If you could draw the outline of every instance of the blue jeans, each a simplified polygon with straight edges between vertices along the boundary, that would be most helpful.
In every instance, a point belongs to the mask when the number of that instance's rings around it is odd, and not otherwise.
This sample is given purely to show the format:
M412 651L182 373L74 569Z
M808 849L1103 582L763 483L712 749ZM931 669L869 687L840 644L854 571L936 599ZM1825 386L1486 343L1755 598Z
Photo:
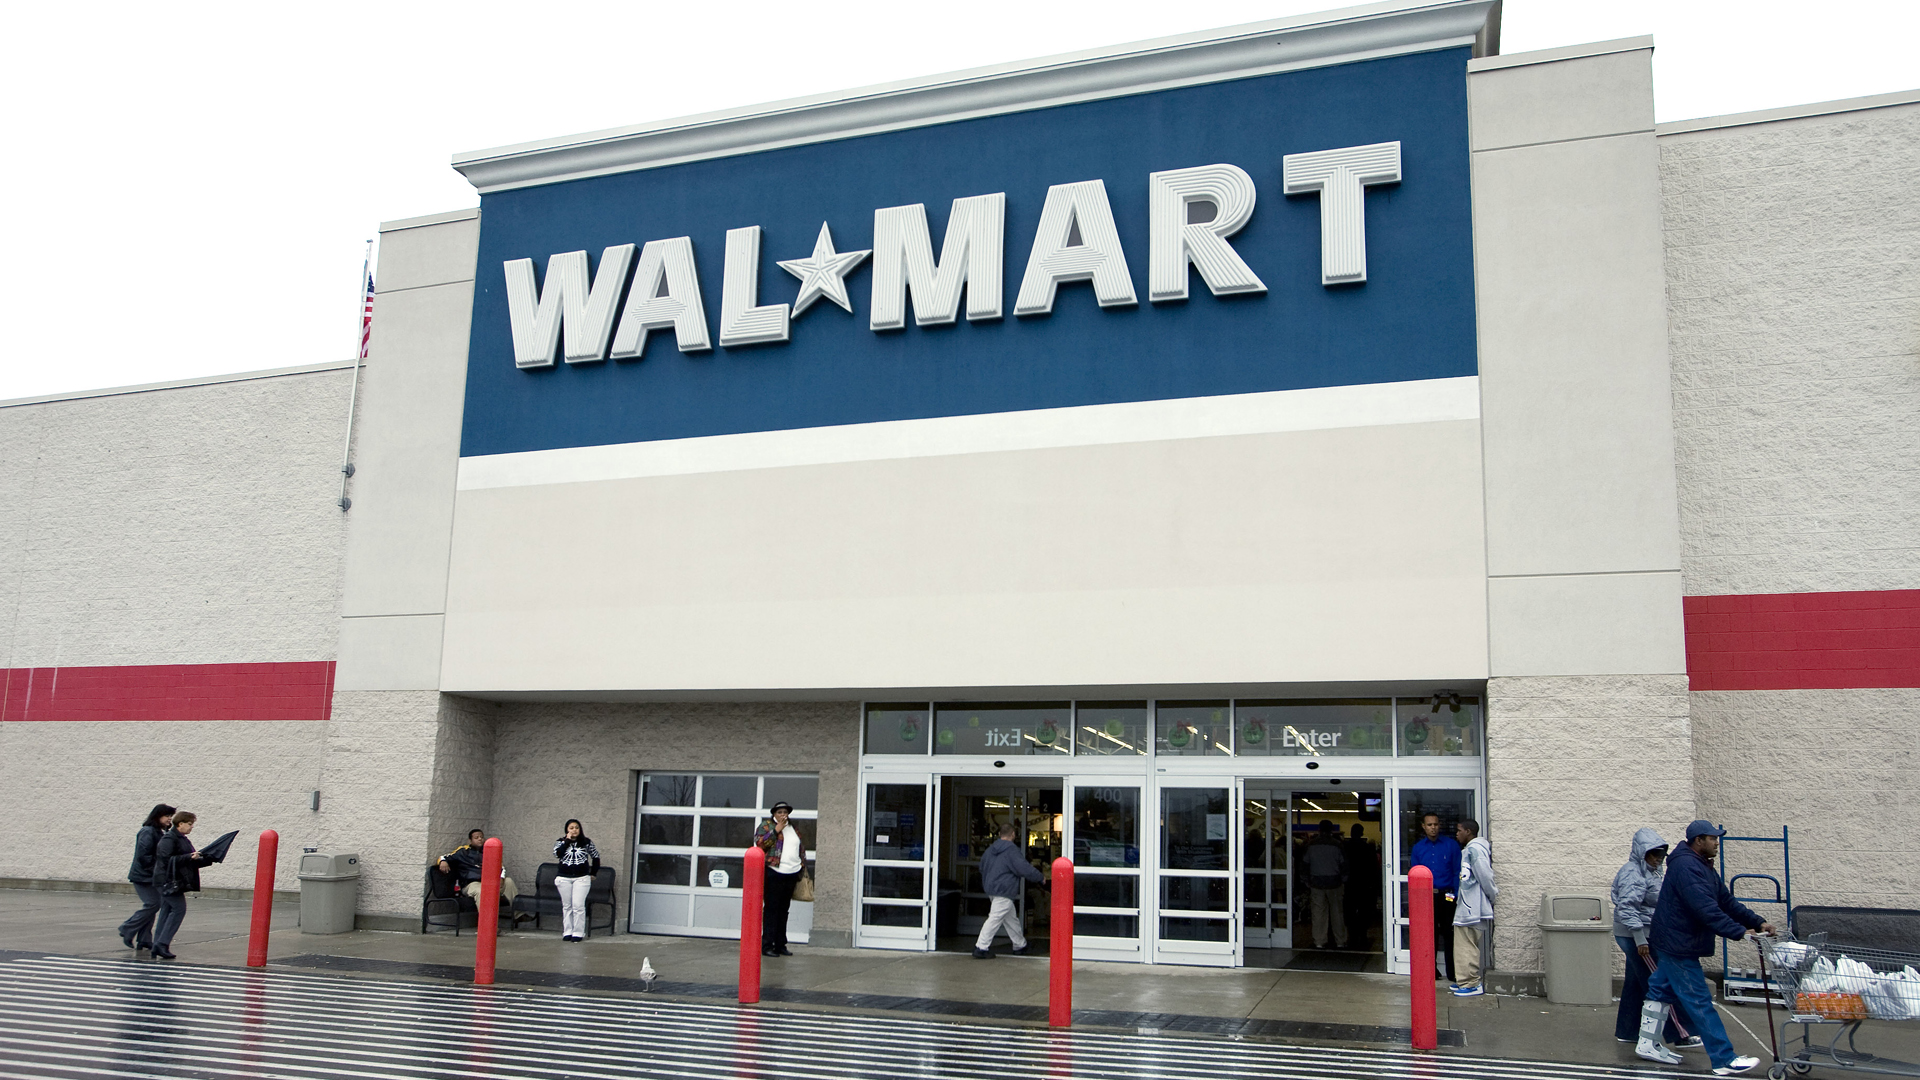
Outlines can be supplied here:
M143 906L121 924L117 931L124 938L133 938L139 947L149 947L151 943L151 933L162 899L157 891L149 884L134 882L133 887Z
M1652 972L1639 954L1635 941L1629 937L1616 936L1615 940L1626 957L1623 988L1616 1020L1616 1038L1637 1041L1641 1014ZM1663 1032L1663 1040L1673 1044L1682 1038L1674 1021L1674 1017L1670 1015ZM1675 1012L1684 1021L1684 1010L1676 1008Z
M1680 1007L1694 1033L1702 1039L1712 1067L1719 1068L1729 1066L1736 1054L1712 1000L1711 990L1702 969L1700 958L1669 955L1655 950L1658 967L1649 981L1647 996L1650 1000Z

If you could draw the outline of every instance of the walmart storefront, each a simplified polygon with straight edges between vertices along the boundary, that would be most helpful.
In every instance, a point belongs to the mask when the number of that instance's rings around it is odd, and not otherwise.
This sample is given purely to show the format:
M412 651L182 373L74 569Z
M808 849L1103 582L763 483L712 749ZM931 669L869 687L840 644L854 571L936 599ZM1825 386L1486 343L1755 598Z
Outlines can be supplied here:
M475 154L455 162L481 193L480 210L393 223L384 238L381 329L369 375L335 713L429 707L439 719L431 840L482 812L516 851L536 851L553 815L584 817L601 838L625 830L632 930L726 934L737 924L739 850L760 807L787 797L814 846L820 899L796 919L815 943L932 950L977 926L985 905L972 866L1001 822L1015 821L1035 858L1070 854L1081 869L1075 948L1090 957L1229 966L1338 941L1310 917L1298 864L1305 838L1332 821L1353 862L1345 944L1381 969L1401 963L1405 854L1421 812L1504 823L1564 812L1566 795L1498 783L1502 759L1592 772L1569 748L1533 738L1540 678L1651 686L1652 713L1685 700L1674 526L1642 505L1673 505L1663 354L1640 331L1660 324L1657 198L1646 199L1647 145L1582 130L1596 72L1632 113L1644 46L1498 58L1497 3L1455 0L1370 7ZM1586 243L1605 273L1563 271L1537 230L1600 206ZM1516 845L1507 864L1520 896L1553 875ZM1588 314L1601 308L1612 340L1597 354Z

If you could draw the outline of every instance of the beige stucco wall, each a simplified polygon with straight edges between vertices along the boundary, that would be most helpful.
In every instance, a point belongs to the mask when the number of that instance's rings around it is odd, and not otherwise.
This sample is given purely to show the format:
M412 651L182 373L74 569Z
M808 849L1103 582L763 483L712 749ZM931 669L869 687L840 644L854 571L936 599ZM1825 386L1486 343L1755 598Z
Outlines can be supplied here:
M455 521L442 688L455 692L996 687L1409 679L1474 680L1486 673L1478 424L1467 420L969 454L461 491ZM1444 636L1377 614L1414 595L1454 613L1464 632Z

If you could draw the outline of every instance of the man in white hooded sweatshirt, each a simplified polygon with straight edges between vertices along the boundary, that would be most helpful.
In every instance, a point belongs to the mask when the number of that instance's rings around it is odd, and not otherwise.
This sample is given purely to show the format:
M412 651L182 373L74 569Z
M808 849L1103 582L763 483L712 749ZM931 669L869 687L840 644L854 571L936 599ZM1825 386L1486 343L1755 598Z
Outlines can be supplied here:
M1479 826L1473 818L1462 818L1457 827L1457 838L1463 846L1454 920L1455 966L1459 981L1450 988L1456 997L1482 996L1482 964L1484 933L1492 927L1494 904L1499 891L1492 866L1490 842L1479 835Z

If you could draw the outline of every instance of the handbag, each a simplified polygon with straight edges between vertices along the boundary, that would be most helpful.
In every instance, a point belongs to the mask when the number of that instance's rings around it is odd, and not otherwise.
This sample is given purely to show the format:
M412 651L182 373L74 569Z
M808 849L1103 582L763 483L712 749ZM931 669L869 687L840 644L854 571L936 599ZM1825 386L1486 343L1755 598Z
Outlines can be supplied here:
M815 898L813 875L803 869L799 882L795 886L792 896L793 900L803 902L813 902Z
M164 873L162 860L156 859L155 870L151 880L156 892L163 896L178 895L182 892L175 863L175 857L169 856L164 861Z

